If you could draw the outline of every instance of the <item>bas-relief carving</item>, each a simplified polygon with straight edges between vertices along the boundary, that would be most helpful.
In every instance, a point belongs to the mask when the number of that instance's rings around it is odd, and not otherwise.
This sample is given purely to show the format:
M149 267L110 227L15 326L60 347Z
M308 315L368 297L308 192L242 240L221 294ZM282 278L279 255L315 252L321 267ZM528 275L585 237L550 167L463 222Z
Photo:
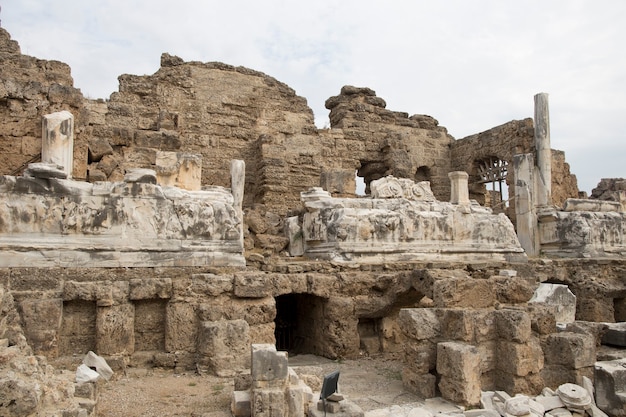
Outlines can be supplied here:
M151 183L139 182L99 183L93 184L62 179L2 176L0 180L0 266L147 266L170 265L244 265L241 231L242 218L230 190L220 187L208 187L200 191L188 191L173 187L162 187Z
M398 260L471 260L525 259L524 254L511 223L503 214L495 215L489 209L473 203L468 206L435 201L427 182L416 183L387 177L372 185L372 193L385 198L333 198L319 187L300 194L306 208L302 227L305 244L305 256L342 261L380 262Z
M543 254L558 257L623 257L626 253L626 213L619 211L561 211L553 209L539 211L538 216L538 225L540 234L541 250Z

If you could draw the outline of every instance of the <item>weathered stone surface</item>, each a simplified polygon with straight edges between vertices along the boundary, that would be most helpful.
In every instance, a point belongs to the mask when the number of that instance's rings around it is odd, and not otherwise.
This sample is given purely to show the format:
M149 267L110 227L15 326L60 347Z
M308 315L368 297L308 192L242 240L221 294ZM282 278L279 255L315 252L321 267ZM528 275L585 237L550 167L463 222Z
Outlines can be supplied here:
M196 347L195 345L198 332L198 321L194 306L188 303L175 303L169 302L166 308L165 333L165 350L169 352L185 351L186 352L194 352Z
M241 231L241 217L237 216L232 195L223 189L189 192L179 189L163 190L159 187L148 184L101 183L96 185L80 182L61 180L48 180L37 185L42 187L40 194L34 195L20 188L20 182L5 182L4 204L0 205L0 214L4 220L0 225L0 234L3 238L0 247L0 266L19 266L37 264L41 266L69 266L88 265L94 267L180 265L244 265ZM38 239L31 238L37 233Z
M626 415L626 395L623 393L626 392L626 367L624 366L626 360L622 359L614 361L604 361L596 363L594 376L596 393L595 394L596 403L599 408L612 416L622 416Z
M445 280L439 280L434 283L433 292L433 300L436 307L447 308L461 308L465 307L480 308L490 307L495 305L496 299L495 283L491 280L477 279L458 279L452 278Z
M411 338L420 341L431 339L436 339L440 334L440 320L436 313L436 311L432 309L402 309L399 314L398 318L398 322L404 334Z
M253 388L281 387L286 388L288 373L288 367L287 352L278 352L273 344L252 344L251 351L252 358L251 373L253 381Z
M538 374L543 367L544 361L540 343L537 339L532 338L526 343L519 343L508 341L502 341L498 342L497 351L498 359L496 365L496 369L502 372L511 374L516 376L525 377L531 374Z
M582 334L567 332L550 334L545 340L544 345L545 360L546 364L555 365L563 365L575 369L589 367L593 366L595 361L596 343L595 338L588 334Z
M531 336L531 320L529 315L524 311L509 309L503 309L495 312L495 321L498 337L502 340L520 343L525 343L529 341Z
M305 255L314 258L328 259L339 262L356 261L364 263L407 260L415 257L432 260L446 259L455 260L469 259L470 253L473 260L493 260L507 257L524 256L510 221L504 216L493 215L490 211L475 205L467 207L448 203L419 201L415 202L401 198L381 199L335 199L320 189L313 189L302 193L302 200L307 210L304 216L302 227L305 243Z
M97 346L97 352L102 355L128 355L134 352L135 343L134 326L135 310L133 304L124 304L107 307L99 307L96 320L96 328L98 329Z
M242 371L250 366L250 354L249 347L250 343L249 326L246 320L241 320L221 321L212 322L208 321L201 322L198 334L198 341L197 351L201 356L198 363L202 366L206 366L215 374L219 376L232 376L238 371Z
M541 283L528 303L539 303L551 305L555 307L556 312L555 321L562 323L570 323L574 321L576 317L576 297L569 289L566 285L558 284Z
M439 388L444 398L454 402L469 405L475 405L479 404L481 395L480 380L480 357L477 350L474 346L453 342L446 342L444 343L439 343L437 349L437 372L441 375L441 379L439 383Z

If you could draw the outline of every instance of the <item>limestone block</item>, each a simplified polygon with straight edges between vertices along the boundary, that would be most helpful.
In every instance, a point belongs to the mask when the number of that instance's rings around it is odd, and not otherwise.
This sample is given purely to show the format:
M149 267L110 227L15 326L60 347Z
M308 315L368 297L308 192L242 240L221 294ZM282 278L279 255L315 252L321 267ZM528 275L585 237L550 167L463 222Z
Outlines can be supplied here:
M202 274L193 274L191 278L192 291L196 294L201 295L207 295L215 297L224 293L229 293L233 291L234 276L230 275L220 275L208 273L204 273Z
M496 295L495 284L492 280L476 279L472 278L468 279L453 279L439 280L434 283L433 290L433 300L436 307L446 308L461 307L484 308L493 306L496 302Z
M38 408L43 395L42 389L40 385L37 381L31 381L20 378L10 374L0 378L0 398L2 398L2 408L5 416L26 417L36 414Z
M445 342L437 344L437 371L441 376L439 387L443 397L448 400L468 405L477 405L480 401L481 394L480 377L480 357L477 349L473 346L461 343L453 342Z
M626 322L622 322L618 323L607 323L606 325L607 327L605 331L602 336L602 344L624 347L626 346Z
M533 304L528 306L528 312L531 318L531 329L541 335L547 335L555 332L556 330L555 306L540 304Z
M523 393L530 395L537 395L544 387L544 381L541 374L528 374L524 376L519 376L511 373L500 371L496 371L494 380L497 387L508 392Z
M89 160L93 162L99 162L104 156L113 154L113 149L109 143L105 138L93 137L88 140L88 148Z
M275 323L273 322L267 323L254 325L250 326L250 343L269 344L276 344L275 335Z
M546 363L541 372L541 378L542 376L544 386L555 389L560 385L570 382L582 383L584 377L593 378L594 374L594 366L575 369L568 366L560 365L554 365Z
M200 323L196 350L199 356L199 366L207 366L210 371L219 376L230 376L249 367L250 363L249 347L250 343L249 327L248 323L243 319L227 321L223 320L214 322L206 321Z
M595 384L595 397L597 407L604 411L611 416L626 416L626 359L611 361L601 361L596 363L594 376Z
M579 211L588 212L616 212L620 211L620 203L613 201L598 200L592 199L579 199L569 198L564 202L563 210L567 212Z
M202 155L176 152L157 151L156 158L157 183L166 186L173 186L192 191L201 189Z
M480 343L497 339L497 337L493 310L481 309L472 310L468 309L462 310L458 309L441 309L439 312L441 323L442 333L443 339L462 341L472 343Z
M539 340L535 338L531 338L525 343L521 343L506 341L498 341L498 357L496 369L500 371L512 374L518 376L524 376L537 373L543 368L544 362L543 354Z
M172 295L172 282L171 278L148 278L144 279L138 278L140 279L131 279L129 283L130 294L129 296L130 300L161 299L169 299Z
M134 323L135 309L133 304L127 304L113 305L109 307L97 307L96 324L97 335L96 340L96 351L101 355L107 356L114 355L128 355L134 352L135 337L134 334Z
M253 344L251 347L251 355L252 364L251 373L253 380L253 388L258 387L285 387L287 383L288 371L288 365L287 352L277 351L275 346L270 344Z
M19 304L19 310L25 335L31 346L37 354L53 357L58 356L58 334L61 324L62 317L63 303L61 299L24 299Z
M262 298L271 295L270 286L266 284L269 279L267 274L260 273L248 273L246 274L236 274L234 282L234 293L237 297L246 298Z
M63 284L63 300L66 301L74 300L95 301L96 299L96 288L97 284L94 282L87 282L65 281Z
M195 342L197 335L198 324L195 309L193 305L189 303L175 303L169 302L166 307L165 334L165 350L169 352L183 351L192 352L195 350Z
M423 398L432 398L436 396L436 382L437 378L434 374L428 373L416 372L405 367L402 372L402 377L403 385L407 390L416 394Z
M308 404L306 391L306 387L300 385L296 386L289 386L286 393L287 399L288 416L299 417L305 417L306 413L305 411Z
M545 363L552 365L561 365L575 369L593 366L596 359L596 346L595 339L592 335L568 332L561 332L549 335L545 340L544 345Z
M251 398L250 391L246 390L244 391L233 391L231 402L231 412L234 417L251 417Z
M527 303L532 297L537 285L535 282L534 278L510 277L498 276L489 278L495 281L498 302L505 304L518 304Z
M498 337L501 341L509 341L519 343L524 343L530 340L531 334L531 320L529 315L527 312L513 309L503 309L495 312L495 321Z
M441 330L441 324L440 319L434 309L401 309L398 318L398 322L402 331L408 338L420 341L436 338L440 336Z
M260 388L252 390L252 399L251 403L252 409L252 416L257 417L289 417L285 392L283 388Z
M576 297L569 289L567 285L557 284L541 283L528 303L534 304L532 303L552 305L556 307L556 314L555 318L557 322L566 323L570 323L574 321L576 317Z

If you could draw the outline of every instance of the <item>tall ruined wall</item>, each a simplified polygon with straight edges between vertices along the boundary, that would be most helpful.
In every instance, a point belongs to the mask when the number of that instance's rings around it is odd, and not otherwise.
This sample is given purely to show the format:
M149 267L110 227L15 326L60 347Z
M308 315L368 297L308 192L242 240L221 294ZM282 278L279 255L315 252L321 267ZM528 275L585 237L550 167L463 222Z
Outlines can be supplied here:
M20 172L29 162L40 161L42 129L42 116L62 110L67 110L74 114L77 133L81 132L86 122L87 117L83 103L83 97L79 89L74 88L69 66L63 62L43 60L21 54L20 48L16 41L12 40L8 32L0 27L0 122L0 174L13 175ZM79 133L75 141L74 158L74 178L85 178L87 155L86 145Z
M228 186L230 159L243 159L247 168L244 206L250 207L255 203L272 203L278 205L277 211L282 212L297 206L298 191L319 184L319 171L302 165L296 156L299 148L295 143L303 143L307 149L316 138L312 112L303 98L296 95L291 88L262 73L244 68L215 63L184 62L179 58L163 53L160 70L149 76L121 75L119 91L111 95L104 123L95 127L90 142L104 148L110 147L110 151L97 161L92 159L89 170L117 181L128 167L152 168L156 165L159 151L185 152L202 155L202 184Z
M360 88L344 86L339 96L329 98L325 104L330 111L331 128L342 130L344 147L342 152L335 153L335 166L343 170L346 176L358 169L358 175L363 177L366 185L373 180L389 175L401 178L408 178L415 181L430 181L432 191L439 200L448 201L450 194L449 181L447 175L451 170L449 146L453 139L444 127L440 127L433 117L422 115L410 116L406 113L387 110L385 101L368 88ZM330 187L324 187L329 191L335 191Z
M523 120L515 120L474 135L454 141L451 148L451 164L454 169L469 172L470 198L476 199L479 203L485 204L486 185L480 183L479 162L488 158L496 158L507 163L511 168L514 155L534 152L534 125L531 117ZM561 208L566 198L578 198L578 191L576 177L570 173L569 166L565 161L564 151L552 150L552 204ZM506 171L506 184L509 188L509 199L514 195L514 177L513 168ZM514 220L515 203L513 199L509 203L508 216Z

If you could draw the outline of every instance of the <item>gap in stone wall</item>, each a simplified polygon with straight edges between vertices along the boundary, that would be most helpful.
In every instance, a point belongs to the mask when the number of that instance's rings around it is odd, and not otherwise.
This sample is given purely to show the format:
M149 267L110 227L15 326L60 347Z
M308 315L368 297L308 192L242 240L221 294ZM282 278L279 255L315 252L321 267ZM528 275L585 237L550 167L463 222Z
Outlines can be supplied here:
M626 320L626 298L615 298L613 301L614 306L614 310L615 322L625 322Z
M360 340L359 345L360 349L369 354L379 353L381 349L380 331L381 333L381 318L360 318L358 322L358 332Z
M59 356L83 355L90 351L96 351L96 319L97 309L96 302L92 301L74 300L64 302L59 341Z
M323 353L324 342L322 325L324 321L323 312L326 299L308 294L286 294L276 297L276 307L275 334L277 349L286 351L293 355L309 353L319 355Z
M135 301L135 317L134 324L135 346L135 352L148 351L165 351L165 324L167 300L158 299L143 300Z

